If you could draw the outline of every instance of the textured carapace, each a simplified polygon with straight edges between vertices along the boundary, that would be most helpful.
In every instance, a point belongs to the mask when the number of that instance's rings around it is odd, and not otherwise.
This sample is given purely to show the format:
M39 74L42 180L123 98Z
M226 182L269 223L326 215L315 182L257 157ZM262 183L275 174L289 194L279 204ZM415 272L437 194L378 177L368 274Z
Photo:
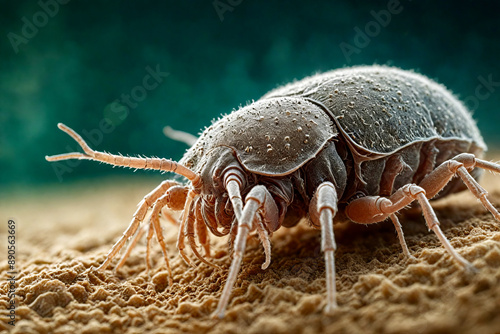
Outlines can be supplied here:
M282 97L259 100L222 118L206 129L195 144L186 154L180 162L186 166L198 172L203 169L207 161L211 156L210 151L217 147L225 146L232 149L242 166L249 172L262 175L275 176L284 176L293 172L315 157L328 141L336 136L337 132L332 120L316 105L301 98L291 97Z
M394 68L375 66L366 66L331 71L284 86L267 93L263 98L269 98L285 96L299 96L321 102L335 117L339 124L352 140L365 149L376 152L389 153L400 149L404 146L419 141L428 141L433 138L445 138L462 140L474 143L483 149L487 148L468 110L445 87L419 74Z
M390 218L396 229L404 253L411 257L396 213L417 201L429 229L433 231L456 262L469 270L475 270L448 242L429 203L430 199L468 188L498 220L500 215L486 197L487 192L476 182L483 169L499 172L500 166L480 159L486 147L474 122L465 107L442 86L421 75L400 69L380 66L365 66L341 69L310 77L273 90L260 99L221 118L207 128L179 162L156 158L133 158L92 151L74 131L63 125L58 125L79 143L85 153L71 153L46 158L50 161L75 158L95 160L119 166L170 171L186 177L190 182L184 185L167 180L145 196L127 229L110 251L100 270L104 270L129 238L133 237L117 268L123 265L130 251L146 229L138 228L152 206L152 213L148 222L147 268L149 269L149 245L154 233L161 246L170 276L170 268L159 220L160 213L171 218L168 210L182 210L177 247L186 263L192 262L185 252L185 239L196 258L209 265L217 266L210 261L209 231L216 236L230 235L229 241L233 248L233 257L227 280L214 316L223 316L242 261L248 234L255 233L261 240L266 256L262 269L269 267L271 256L270 235L282 226L291 227L306 217L313 228L321 229L321 247L325 254L327 294L324 311L331 313L336 307L334 252L336 248L333 227L335 222L347 220L363 224L376 223ZM193 137L168 128L166 133L187 143L193 143ZM204 247L204 255L197 251L197 241Z

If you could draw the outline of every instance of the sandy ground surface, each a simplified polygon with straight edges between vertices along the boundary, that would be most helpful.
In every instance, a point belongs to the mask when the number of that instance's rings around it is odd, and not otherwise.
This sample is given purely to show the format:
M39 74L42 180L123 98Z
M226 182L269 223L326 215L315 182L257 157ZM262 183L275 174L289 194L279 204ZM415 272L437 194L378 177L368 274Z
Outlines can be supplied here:
M175 248L177 227L163 220L175 283L169 288L164 263L158 244L154 244L153 260L154 266L150 278L145 274L144 243L138 244L124 268L116 274L111 269L99 274L89 269L102 263L107 252L128 224L137 204L156 184L132 175L126 179L84 183L74 186L62 185L55 189L5 197L0 202L1 225L0 230L0 331L16 333L272 333L500 333L500 224L475 201L471 194L461 194L434 204L444 232L456 249L480 270L476 275L464 272L447 255L435 236L427 231L423 219L416 213L404 215L401 219L409 247L416 260L407 259L403 256L392 224L387 222L368 227L356 225L341 228L336 231L337 244L336 264L339 310L332 316L324 316L321 311L325 298L325 271L323 257L320 251L320 233L304 224L292 229L282 229L272 237L272 263L267 270L259 269L264 260L262 248L256 240L249 241L242 269L237 281L226 317L218 322L210 318L220 296L230 262L225 239L212 237L214 261L223 267L219 271L203 264L189 268L180 259ZM15 328L6 323L8 265L6 261L7 221L10 216L16 221L16 266L19 271L16 283L17 304ZM500 206L500 176L487 175L483 182L496 206Z

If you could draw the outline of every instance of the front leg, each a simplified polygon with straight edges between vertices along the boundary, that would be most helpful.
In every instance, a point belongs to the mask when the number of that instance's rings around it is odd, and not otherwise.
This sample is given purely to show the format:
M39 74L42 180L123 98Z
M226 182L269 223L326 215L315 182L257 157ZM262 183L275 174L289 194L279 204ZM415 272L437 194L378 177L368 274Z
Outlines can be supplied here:
M138 208L134 214L131 222L126 230L118 241L113 246L107 255L105 261L96 269L99 271L103 271L107 268L111 261L125 244L128 239L136 233L140 224L144 219L150 207L152 207L156 200L164 194L171 187L179 185L176 181L165 180L157 187L143 198L143 200L139 203ZM119 266L123 265L128 256L129 252L127 251L121 260ZM135 244L137 239L136 237L132 243Z
M335 276L335 261L334 254L336 249L336 245L334 237L333 223L333 219L338 210L337 205L338 198L336 190L334 186L331 182L323 182L317 189L310 204L309 210L311 219L313 226L321 228L322 237L321 242L321 248L325 255L326 276L327 294L327 304L324 310L325 313L330 314L337 308Z

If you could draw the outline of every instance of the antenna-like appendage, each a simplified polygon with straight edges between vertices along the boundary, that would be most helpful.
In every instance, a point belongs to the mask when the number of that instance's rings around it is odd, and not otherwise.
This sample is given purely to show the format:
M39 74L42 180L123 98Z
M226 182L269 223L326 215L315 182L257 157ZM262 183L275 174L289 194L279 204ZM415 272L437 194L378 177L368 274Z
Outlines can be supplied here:
M201 180L200 176L186 167L174 161L161 158L155 158L127 157L120 155L116 155L92 150L83 139L80 135L66 125L59 123L57 127L72 137L81 147L86 153L74 152L45 157L47 161L55 161L71 159L84 159L98 161L116 166L133 168L138 169L152 169L167 172L172 172L183 176L190 180L195 188L200 184Z

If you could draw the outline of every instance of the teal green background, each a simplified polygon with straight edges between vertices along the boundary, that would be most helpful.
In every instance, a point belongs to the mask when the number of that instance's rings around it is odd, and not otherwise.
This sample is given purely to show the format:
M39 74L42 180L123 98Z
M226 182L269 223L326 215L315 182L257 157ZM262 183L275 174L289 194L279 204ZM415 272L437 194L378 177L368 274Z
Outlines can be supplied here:
M55 126L60 121L80 132L93 132L106 116L114 122L114 129L103 135L92 148L116 153L164 157L178 160L186 149L186 145L167 139L161 131L165 125L195 134L210 124L211 120L259 97L276 86L319 72L341 67L362 64L385 64L416 70L444 84L462 99L467 99L487 143L493 148L500 143L499 123L500 85L477 91L483 77L500 84L500 6L498 1L400 1L401 12L393 15L385 27L376 22L373 14L388 9L388 1L219 1L72 1L58 7L57 12L42 25L36 34L16 47L12 35L22 36L24 22L43 19L43 7L37 1L0 1L0 189L18 188L127 174L132 178L142 175L161 177L154 171L132 171L86 161L65 163L65 172L58 174L51 163L45 161L44 156L78 150L73 141ZM121 96L142 85L148 66L169 73L157 88L147 91L147 96L133 108L117 104ZM354 43L357 32L375 27L374 22L380 29L362 45ZM347 59L340 45L361 46ZM46 4L56 0L41 0Z

